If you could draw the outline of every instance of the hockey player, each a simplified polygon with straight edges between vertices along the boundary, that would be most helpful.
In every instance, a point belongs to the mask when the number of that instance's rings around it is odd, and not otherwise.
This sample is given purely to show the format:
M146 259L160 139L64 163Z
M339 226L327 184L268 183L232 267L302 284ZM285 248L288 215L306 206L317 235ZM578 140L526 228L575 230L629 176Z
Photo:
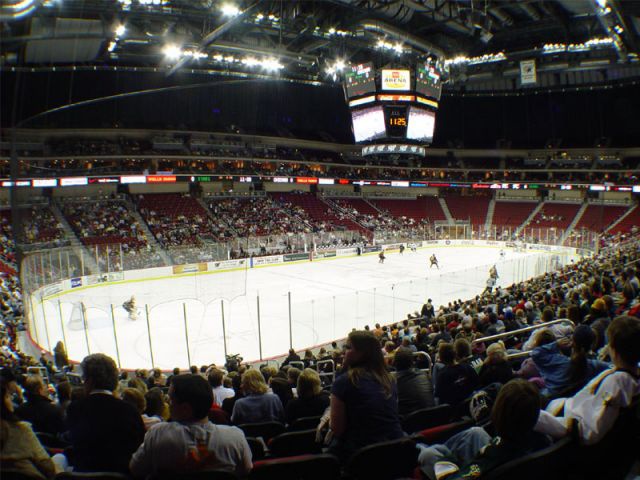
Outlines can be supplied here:
M439 269L438 261L435 255L436 254L432 254L430 258L430 267L431 269L434 265Z
M495 287L496 283L496 278L498 278L491 275L490 276L486 282L486 287L482 294L487 293L491 294L493 287Z
M500 258L503 260L505 259L506 255L506 253L504 249L501 249L499 253L500 254Z
M384 250L382 250L379 254L379 263L383 264L385 260Z
M135 296L132 296L129 300L124 302L122 306L124 310L128 313L128 318L133 321L137 320L138 318L138 309L137 309Z
M405 249L404 245L402 243L399 248L399 252L402 256Z
M417 247L415 243L411 243L410 246L411 251L415 253L417 252Z
M499 276L497 270L496 265L493 265L490 270L489 273L490 277L494 279L497 279Z

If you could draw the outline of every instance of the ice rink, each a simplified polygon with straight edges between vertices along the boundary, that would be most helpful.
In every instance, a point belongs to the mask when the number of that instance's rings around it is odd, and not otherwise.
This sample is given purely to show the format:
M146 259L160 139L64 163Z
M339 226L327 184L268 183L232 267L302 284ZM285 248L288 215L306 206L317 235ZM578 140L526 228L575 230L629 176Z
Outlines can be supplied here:
M282 355L289 349L291 337L295 349L302 349L344 337L353 328L398 321L419 310L427 298L432 298L436 306L457 299L468 299L484 291L489 268L496 263L499 276L498 285L506 285L541 274L571 260L569 256L537 251L522 253L507 250L505 258L501 258L497 247L438 247L420 249L415 254L409 251L388 253L384 264L379 264L377 254L276 265L231 272L221 272L92 286L69 293L31 301L36 327L31 336L44 348L53 347L58 340L65 341L70 359L81 360L87 353L104 352L118 359L122 368L148 368L154 365L163 369L224 362L223 327L225 332L227 353L239 353L248 361ZM138 321L130 320L121 305L133 295L137 298L139 313ZM433 252L437 255L441 269L429 268L428 259ZM86 307L86 333L81 314L81 302Z

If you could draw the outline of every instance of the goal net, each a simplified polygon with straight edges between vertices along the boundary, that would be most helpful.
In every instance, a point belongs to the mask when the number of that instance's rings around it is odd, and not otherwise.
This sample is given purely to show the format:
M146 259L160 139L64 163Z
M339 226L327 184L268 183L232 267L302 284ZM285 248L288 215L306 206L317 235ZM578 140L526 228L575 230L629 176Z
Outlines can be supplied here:
M74 330L80 330L84 328L83 306L82 302L73 302L71 311L67 325L68 328Z

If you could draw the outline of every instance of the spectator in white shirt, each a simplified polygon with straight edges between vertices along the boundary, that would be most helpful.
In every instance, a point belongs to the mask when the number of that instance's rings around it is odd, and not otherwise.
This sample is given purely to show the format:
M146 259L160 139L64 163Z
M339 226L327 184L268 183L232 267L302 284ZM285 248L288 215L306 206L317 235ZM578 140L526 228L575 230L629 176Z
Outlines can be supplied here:
M542 410L535 430L558 438L567 435L571 429L571 423L576 421L581 441L587 445L596 444L610 431L617 419L621 409L630 406L634 398L640 395L640 369L638 365L640 361L640 318L622 316L615 319L607 330L609 340L608 349L614 368L605 371L593 379L573 397L556 399L547 406L546 411Z
M223 382L224 377L224 373L220 370L216 369L212 369L208 375L208 379L209 383L212 388L214 399L214 403L220 407L226 398L234 397L235 393L233 389L224 387Z
M148 431L143 442L131 459L130 470L134 477L143 478L153 475L199 471L225 471L233 473L239 477L247 476L252 467L252 458L250 449L242 431L235 427L211 424L207 416L213 400L212 390L205 379L198 375L187 374L173 377L169 393L172 422L157 424Z

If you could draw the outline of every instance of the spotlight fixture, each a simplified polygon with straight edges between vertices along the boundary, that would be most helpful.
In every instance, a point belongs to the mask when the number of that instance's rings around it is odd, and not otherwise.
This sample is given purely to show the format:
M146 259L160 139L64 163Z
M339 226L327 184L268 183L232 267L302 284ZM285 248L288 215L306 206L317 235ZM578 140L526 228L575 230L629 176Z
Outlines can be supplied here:
M226 3L221 6L221 10L224 16L233 17L238 16L241 12L241 10L235 5L230 3Z
M180 47L174 44L171 44L164 47L163 52L165 56L168 60L178 60L182 55L182 51Z

